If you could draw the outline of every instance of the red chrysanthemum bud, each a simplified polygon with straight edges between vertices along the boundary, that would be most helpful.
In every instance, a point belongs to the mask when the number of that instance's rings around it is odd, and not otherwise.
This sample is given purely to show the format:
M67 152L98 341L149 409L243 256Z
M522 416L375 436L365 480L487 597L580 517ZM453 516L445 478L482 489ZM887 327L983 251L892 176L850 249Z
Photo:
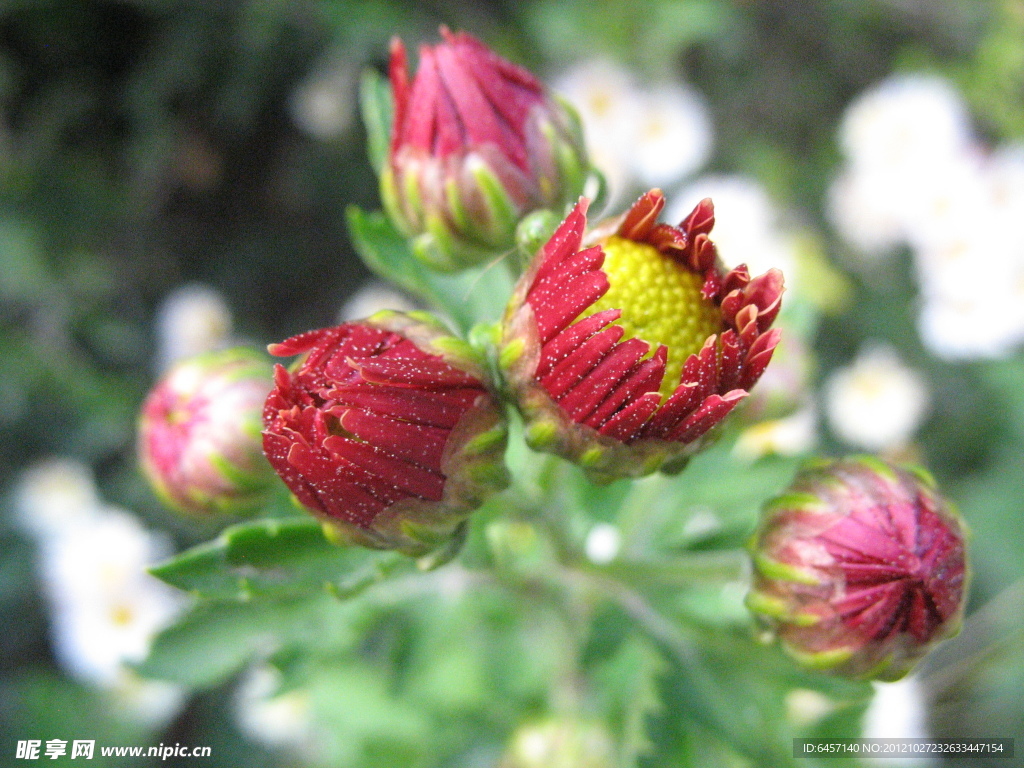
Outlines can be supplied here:
M390 73L394 112L389 158L381 175L382 198L389 215L404 234L413 238L416 255L436 269L455 270L476 264L514 246L516 225L531 211L555 209L558 215L580 194L588 169L579 122L571 107L551 95L531 73L503 59L467 33L453 33L442 27L443 43L421 47L419 69L411 83L404 46L397 38L392 41Z
M625 215L598 228L584 241L587 200L580 202L537 255L531 268L520 279L505 317L500 363L527 422L527 439L534 448L555 452L582 465L596 481L647 474L661 467L674 469L699 448L703 436L741 401L766 368L780 335L770 328L780 308L783 278L777 269L751 280L745 265L726 273L708 236L714 221L712 202L704 199L678 227L656 222L665 200L659 189L642 196Z
M817 461L800 473L788 492L768 504L752 544L755 576L747 605L773 627L786 650L805 665L851 677L890 680L901 678L934 644L959 631L966 595L965 527L954 507L939 495L932 479L921 470L895 467L871 457L856 457L838 461Z
M236 348L199 355L177 364L155 385L143 404L138 427L138 453L141 465L152 486L166 503L182 511L200 514L244 511L259 504L275 477L262 453L260 433L263 403L272 386L271 365L264 357L251 350Z
M270 347L275 356L305 355L290 371L279 365L275 372L275 388L267 399L264 414L264 451L275 469L301 503L325 522L328 533L337 539L376 548L397 549L412 555L424 554L450 538L458 526L486 495L506 484L503 455L507 433L501 412L485 386L485 376L467 344L449 335L435 319L422 313L381 312L362 322L307 332Z

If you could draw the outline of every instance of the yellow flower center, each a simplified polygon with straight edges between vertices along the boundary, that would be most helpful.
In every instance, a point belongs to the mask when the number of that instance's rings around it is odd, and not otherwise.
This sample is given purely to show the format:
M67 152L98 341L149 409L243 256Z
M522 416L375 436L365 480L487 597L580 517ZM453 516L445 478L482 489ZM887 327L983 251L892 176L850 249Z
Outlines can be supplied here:
M605 259L602 269L607 275L610 286L606 294L586 311L585 316L614 307L623 312L617 323L625 329L624 339L636 337L651 344L651 354L663 343L668 351L665 375L660 388L661 395L668 397L678 385L684 364L689 355L699 352L708 337L722 331L720 310L713 302L702 297L703 276L693 273L649 244L613 236L602 243Z

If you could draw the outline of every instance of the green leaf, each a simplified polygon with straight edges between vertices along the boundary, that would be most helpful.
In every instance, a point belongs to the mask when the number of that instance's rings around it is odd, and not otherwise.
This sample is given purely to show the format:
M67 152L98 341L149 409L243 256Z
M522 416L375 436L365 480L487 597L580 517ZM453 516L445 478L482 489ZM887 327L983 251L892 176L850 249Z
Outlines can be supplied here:
M653 747L647 734L647 721L662 709L658 680L666 670L667 664L663 656L654 645L639 635L632 635L624 641L614 654L598 671L596 677L608 700L610 719L618 732L620 751L619 766L634 766L642 755L649 753Z
M512 283L508 270L497 264L468 269L456 274L443 274L432 271L414 256L407 242L381 211L369 213L351 205L347 210L349 230L357 251L368 268L383 279L393 282L418 297L448 317L463 334L478 322L498 320L511 293Z
M206 604L198 607L174 625L161 632L153 642L149 655L136 669L144 676L175 682L190 688L212 687L225 680L246 664L257 651L266 650L274 629L281 625L290 614L287 605L265 604Z
M787 712L787 694L796 688L816 691L826 697L838 708L861 707L872 694L869 684L830 678L800 669L784 656L778 648L761 646L744 631L716 631L652 638L669 663L659 686L663 708L651 722L651 736L661 758L666 754L690 753L697 743L710 741L717 749L747 758L755 765L796 766L802 763L792 757L792 738L806 733L788 719ZM664 762L645 760L640 765L663 766Z
M387 160L389 151L391 128L393 120L393 102L389 84L383 76L371 69L364 72L361 78L359 91L360 109L367 136L367 150L371 164L379 176Z
M215 540L198 546L152 569L152 573L169 584L205 598L246 601L256 597L281 597L315 593L328 589L338 595L349 597L389 575L392 570L404 566L415 568L415 562L394 553L382 553L357 547L342 547L328 541L319 522L305 518L262 520L229 527Z

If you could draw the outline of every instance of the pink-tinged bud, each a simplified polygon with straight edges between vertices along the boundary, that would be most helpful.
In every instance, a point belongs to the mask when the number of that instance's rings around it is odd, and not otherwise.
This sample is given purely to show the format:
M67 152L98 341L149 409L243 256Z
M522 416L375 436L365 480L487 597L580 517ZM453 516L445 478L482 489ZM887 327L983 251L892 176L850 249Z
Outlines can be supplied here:
M264 450L271 464L301 503L325 523L325 530L336 540L420 556L445 542L485 497L507 483L503 457L507 433L500 408L488 392L485 375L469 346L452 336L431 316L421 313L381 312L362 322L307 332L270 347L275 356L304 355L290 370L277 365L274 386L264 409Z
M454 270L480 263L515 246L515 227L529 212L554 209L558 215L579 195L589 170L579 122L571 107L551 95L531 73L503 59L466 32L453 33L442 27L443 42L420 48L418 71L410 81L405 46L397 38L392 41L390 71L394 111L389 159L381 174L381 194L389 215L402 232L413 239L416 255L435 269Z
M966 596L965 526L954 507L938 493L933 480L921 470L893 466L871 457L855 457L836 461L819 461L802 470L787 493L766 505L759 530L751 543L756 576L747 603L775 631L786 650L805 665L850 677L894 680L903 676L934 644L959 632Z
M138 427L138 454L142 468L155 491L169 505L186 513L203 514L250 511L261 503L275 477L262 452L260 432L263 403L272 385L270 361L253 351L242 347L203 354L178 363L155 385L143 404Z
M585 236L587 200L582 199L538 254L517 285L505 317L500 364L527 423L526 438L535 449L554 452L582 465L596 481L648 474L660 468L675 469L699 449L705 436L743 399L768 365L780 333L770 328L780 309L784 278L776 269L752 280L745 266L726 272L708 235L715 222L711 200L703 200L678 227L656 221L665 201L659 189L642 196L627 213Z

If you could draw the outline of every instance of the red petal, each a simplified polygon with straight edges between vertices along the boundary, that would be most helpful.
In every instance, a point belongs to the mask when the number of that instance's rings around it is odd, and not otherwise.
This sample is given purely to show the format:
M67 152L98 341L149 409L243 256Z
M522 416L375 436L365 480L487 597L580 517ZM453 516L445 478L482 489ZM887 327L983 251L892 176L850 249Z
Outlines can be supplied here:
M325 336L336 335L339 328L325 328L305 332L291 337L279 343L269 344L267 348L271 355L282 357L297 355L308 351L318 344Z
M654 413L660 402L660 395L656 392L649 392L635 400L617 413L598 430L600 434L628 443L638 434L645 421Z
M448 93L453 100L464 132L462 146L471 147L493 144L500 148L503 154L524 171L528 170L525 143L499 115L486 97L472 71L474 65L479 68L480 64L452 46L440 45L434 49L438 69Z
M415 464L403 461L380 451L371 446L338 436L330 436L324 443L324 447L342 458L403 492L428 500L437 501L442 500L445 477Z
M428 393L421 393L415 390L379 387L375 385L363 384L373 389L359 390L333 390L329 394L339 406L357 407L402 420L447 429L453 428L465 412L482 393L479 389L440 390Z
M626 214L617 231L618 235L624 238L645 243L649 235L657 223L657 218L665 204L665 198L660 189L652 189L637 200Z
M621 382L586 420L585 423L594 428L598 428L627 402L647 393L658 389L664 376L667 353L667 348L662 344L652 357L644 361L625 377Z
M541 344L546 343L607 292L609 285L607 277L602 271L596 271L585 275L569 287L565 295L539 304L531 303L535 315Z
M352 324L347 327L349 332L332 347L329 358L321 364L326 376L336 381L354 380L358 378L358 374L347 361L351 357L371 357L378 353L393 334L372 327L359 324Z
M579 251L587 222L586 214L590 201L582 196L572 210L560 225L542 249L541 265L534 279L534 284L539 281L558 271L562 262L566 259L570 258Z
M398 37L392 37L390 46L389 76L394 107L394 114L392 126L391 147L393 153L403 133L402 129L409 97L409 78L406 51L403 43Z
M288 487L300 502L311 509L322 510L318 497L307 485L305 480L299 472L288 460L290 450L293 444L293 439L277 432L266 431L263 435L263 444L264 452L269 462Z
M603 251L598 245L578 252L562 260L556 272L551 272L533 282L527 294L527 302L533 304L537 301L547 301L552 295L559 296L564 294L566 285L571 285L573 281L581 275L601 268L606 257Z
M741 401L748 395L744 390L732 390L724 396L714 394L708 397L674 432L669 435L668 439L677 442L690 443L702 436L719 422Z
M410 461L432 470L440 471L441 454L450 431L422 425L411 424L364 411L352 409L344 412L339 420L342 427L363 440L396 457Z
M368 526L375 515L384 509L385 504L354 484L337 461L312 449L303 443L292 443L287 457L288 463L302 476L302 489L315 501L309 506L333 517L339 517L362 526Z
M730 330L722 334L721 357L719 368L720 374L719 389L729 390L736 388L743 372L744 354L744 346L734 331Z
M556 335L542 347L539 364L536 373L538 379L548 374L553 366L564 358L595 333L621 316L621 309L609 309L591 315L567 327Z
M741 388L749 390L758 380L766 368L781 337L782 333L781 329L772 329L758 338L749 350L744 366L744 371L740 381Z
M573 421L583 422L614 390L626 375L642 358L650 350L650 345L642 340L634 338L616 345L595 368L588 373L558 401Z
M481 387L480 381L474 377L449 365L439 358L425 357L421 359L385 358L349 358L349 364L358 370L364 380L378 384L386 384L397 387L432 388L446 388Z
M714 205L711 198L704 198L698 203L687 217L679 225L685 232L692 243L698 234L708 235L715 224Z
M389 506L372 495L365 489L353 483L339 483L331 494L321 494L321 499L326 508L326 512L331 516L345 520L363 528L369 528L375 517Z
M556 401L578 382L601 361L622 336L624 332L621 326L613 325L592 336L574 352L554 367L550 373L540 380L540 384Z

